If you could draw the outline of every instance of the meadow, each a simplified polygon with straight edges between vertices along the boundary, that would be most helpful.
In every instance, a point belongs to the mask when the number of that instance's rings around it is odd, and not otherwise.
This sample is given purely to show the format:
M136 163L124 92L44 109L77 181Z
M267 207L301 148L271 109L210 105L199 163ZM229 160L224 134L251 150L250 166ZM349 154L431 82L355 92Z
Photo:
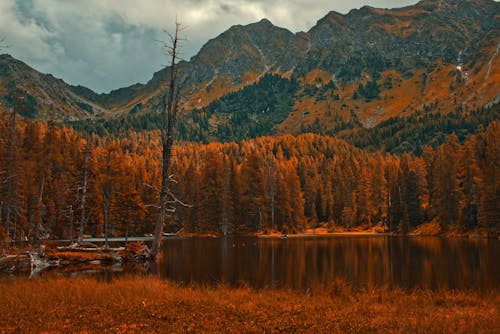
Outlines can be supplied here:
M333 282L327 286L313 286L306 291L261 289L257 290L246 287L232 288L224 285L208 286L180 286L152 277L126 277L107 282L91 278L41 278L36 279L2 278L0 282L0 333L191 333L414 333L500 333L500 295L497 290L485 293L465 291L444 291L408 290L380 288L354 288L341 281Z

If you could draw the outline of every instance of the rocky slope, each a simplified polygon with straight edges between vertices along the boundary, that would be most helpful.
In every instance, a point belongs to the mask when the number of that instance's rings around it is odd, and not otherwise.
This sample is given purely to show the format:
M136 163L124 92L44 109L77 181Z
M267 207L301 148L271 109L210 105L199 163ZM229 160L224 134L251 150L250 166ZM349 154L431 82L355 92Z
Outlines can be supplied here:
M20 61L4 53L0 58L0 108L5 110L14 109L21 115L27 118L31 118L65 120L85 119L98 117L107 110L99 103L95 103L84 95L78 94L70 86L60 79L58 79L49 74L42 74Z
M422 110L444 114L458 110L474 110L500 100L500 63L498 55L500 44L500 4L491 0L424 0L413 6L390 10L364 7L344 15L334 12L329 13L307 32L292 33L265 20L245 26L235 25L219 36L207 42L191 60L180 63L185 89L182 131L188 139L221 139L218 133L223 130L228 140L236 127L245 124L249 127L241 137L287 132L297 133L313 129L324 132L359 127L371 128L391 118L409 115ZM149 82L115 90L108 94L97 94L84 87L73 87L49 75L43 75L6 55L0 57L0 92L4 106L15 106L24 116L65 120L97 119L109 129L114 128L113 119L138 130L154 128L154 110L164 89L169 73L168 67L157 72ZM248 107L249 96L265 96L258 108ZM266 98L265 91L275 92ZM142 125L131 124L140 120Z

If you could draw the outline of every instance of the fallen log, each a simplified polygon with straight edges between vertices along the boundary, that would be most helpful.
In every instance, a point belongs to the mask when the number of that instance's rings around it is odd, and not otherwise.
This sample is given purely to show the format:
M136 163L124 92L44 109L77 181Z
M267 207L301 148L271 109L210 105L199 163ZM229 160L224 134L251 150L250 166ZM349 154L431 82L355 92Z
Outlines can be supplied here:
M50 268L61 268L69 266L82 266L86 265L99 266L107 266L111 265L120 266L125 262L135 262L144 263L152 259L150 248L141 242L132 242L123 247L107 248L89 244L85 246L75 244L68 246L58 246L54 243L48 243L42 246L37 250L32 249L21 254L4 256L0 258L0 272L10 273L18 271L27 271L31 273L30 277L38 274Z
M44 248L42 248L44 252L30 252L30 261L31 267L30 278L37 275L41 272L50 267L55 267L59 265L59 261L49 260L48 260L42 257L45 253Z
M84 263L88 263L92 262L97 263L109 264L118 262L122 262L122 258L115 252L108 251L104 252L98 250L96 251L62 251L54 252L48 255L49 260L59 260L62 265Z
M56 248L60 251L71 252L81 252L86 253L84 252L92 253L101 252L105 253L109 253L123 251L125 250L125 247L108 248L100 247L91 247L93 248L85 247L79 247L65 246L61 246Z
M25 270L29 268L29 262L28 255L26 254L20 254L18 255L7 255L3 257L0 258L0 272L3 273L9 273L7 274L13 273L24 268Z

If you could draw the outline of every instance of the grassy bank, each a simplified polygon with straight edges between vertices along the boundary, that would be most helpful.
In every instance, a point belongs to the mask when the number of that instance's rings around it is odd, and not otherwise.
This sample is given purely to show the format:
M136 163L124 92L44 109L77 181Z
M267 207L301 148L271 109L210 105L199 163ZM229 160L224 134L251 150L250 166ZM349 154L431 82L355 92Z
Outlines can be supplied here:
M196 287L192 288L180 287L152 278L125 278L109 283L101 282L91 279L40 279L34 280L4 279L0 281L0 333L63 332L122 332L181 333L185 332L206 333L352 333L356 332L397 333L465 333L478 332L491 333L500 332L500 293L493 293L481 296L474 293L458 292L408 292L379 289L367 291L355 291L340 282L327 288L312 289L309 293L285 291L254 291L246 288L232 289L222 286L215 288Z

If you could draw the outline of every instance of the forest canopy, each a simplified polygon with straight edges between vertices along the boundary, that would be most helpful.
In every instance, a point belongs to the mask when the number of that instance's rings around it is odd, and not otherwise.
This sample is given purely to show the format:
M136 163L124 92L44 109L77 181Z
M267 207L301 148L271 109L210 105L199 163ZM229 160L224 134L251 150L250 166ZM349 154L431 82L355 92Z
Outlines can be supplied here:
M188 232L249 233L258 231L292 233L319 226L330 229L380 225L392 231L404 233L426 222L438 222L444 231L462 231L478 230L494 233L500 228L500 216L496 206L499 202L500 122L494 121L485 129L481 127L461 145L456 135L450 135L444 144L436 148L425 147L421 156L370 153L354 147L340 139L312 134L265 137L233 143L182 143L174 147L171 170L178 182L171 187L177 196L193 207L179 207L169 219L169 230L174 231L184 228ZM95 135L86 140L75 131L55 124L13 119L10 113L2 113L0 121L0 235L3 240L35 239L39 237L74 238L80 228L77 223L85 218L85 234L96 236L103 235L103 194L110 196L111 214L110 233L114 236L151 234L157 218L157 190L160 180L161 145L155 132L132 133L126 138L112 140ZM88 155L88 198L83 210L81 205L82 177L86 151Z

